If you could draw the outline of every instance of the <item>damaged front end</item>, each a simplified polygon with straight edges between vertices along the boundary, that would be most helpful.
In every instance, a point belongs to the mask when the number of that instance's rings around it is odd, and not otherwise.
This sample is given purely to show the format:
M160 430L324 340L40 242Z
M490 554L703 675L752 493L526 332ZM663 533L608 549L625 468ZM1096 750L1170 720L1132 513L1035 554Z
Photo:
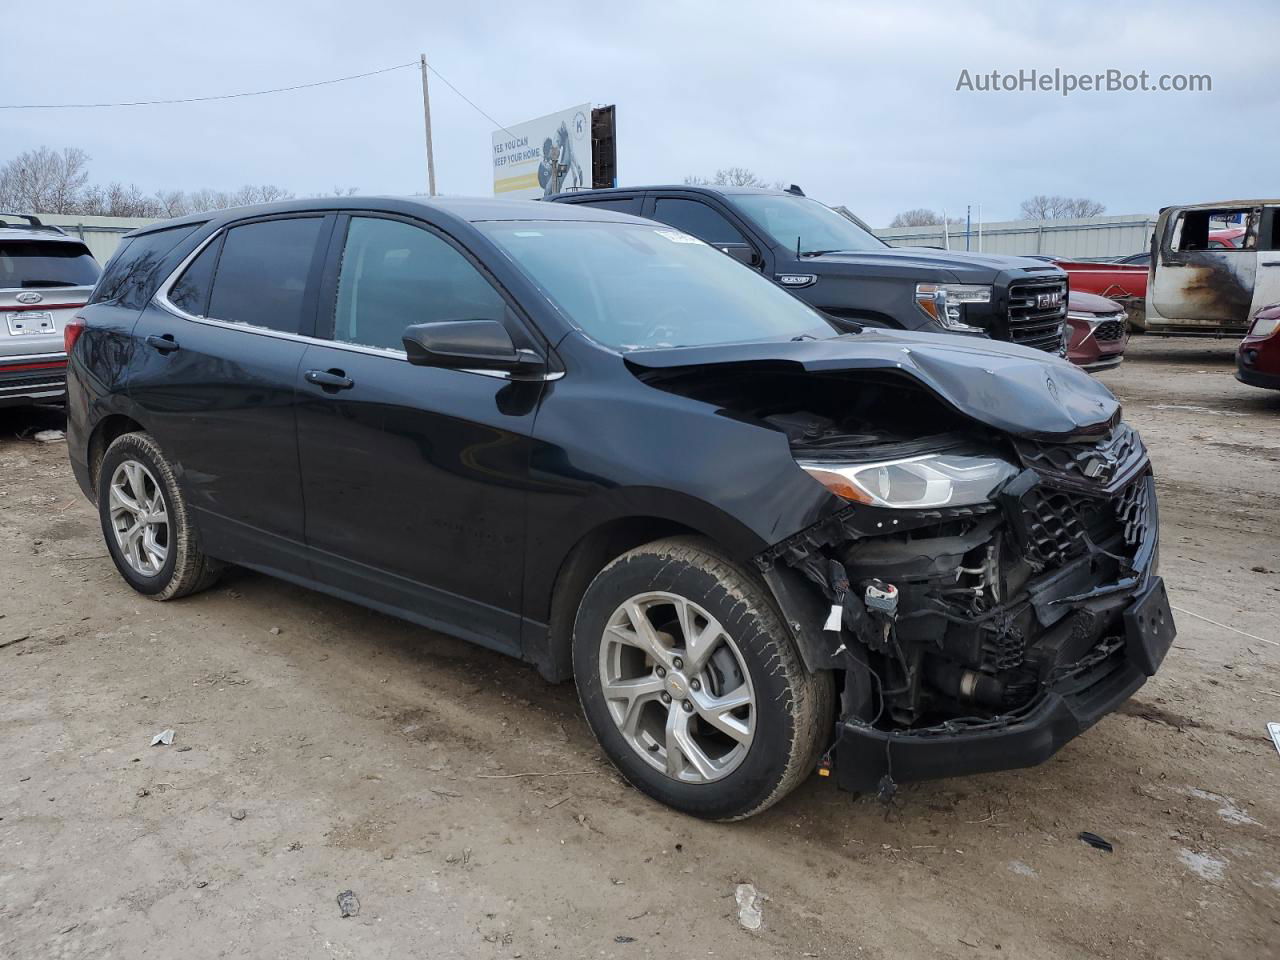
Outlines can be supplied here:
M827 757L841 786L858 791L891 789L893 783L1035 765L1126 699L1157 669L1175 634L1172 616L1158 569L1158 529L1154 482L1146 450L1107 388L1067 364L1004 344L964 342L892 331L866 331L854 337L776 344L745 344L714 351L647 352L627 357L647 384L713 404L719 413L785 434L794 461L831 494L823 517L755 556L809 670L836 670L842 692L833 748Z
M953 433L886 443L882 434L865 443L823 417L795 413L765 418L787 433L795 459L816 478L851 502L833 516L773 546L755 559L776 594L809 667L841 671L844 684L834 746L829 758L840 786L857 791L888 790L895 783L1026 766L1040 762L1130 696L1155 671L1172 641L1174 624L1157 567L1158 531L1154 483L1147 454L1136 432L1118 420L1099 432L1051 442L996 435L952 422ZM995 462L1006 466L979 498L972 490L945 503L925 471L905 475L903 505L888 505L876 495L879 464L926 461L921 449L958 451L943 467L961 463L971 473ZM838 477L858 481L842 490Z

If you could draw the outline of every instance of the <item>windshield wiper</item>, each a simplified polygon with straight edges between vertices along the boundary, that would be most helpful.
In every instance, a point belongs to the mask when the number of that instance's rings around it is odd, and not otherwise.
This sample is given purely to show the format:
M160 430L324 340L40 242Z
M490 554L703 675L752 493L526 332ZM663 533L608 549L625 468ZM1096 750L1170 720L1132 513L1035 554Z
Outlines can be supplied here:
M810 250L799 253L800 258L809 258L833 253L852 252L839 249L823 249L819 250Z

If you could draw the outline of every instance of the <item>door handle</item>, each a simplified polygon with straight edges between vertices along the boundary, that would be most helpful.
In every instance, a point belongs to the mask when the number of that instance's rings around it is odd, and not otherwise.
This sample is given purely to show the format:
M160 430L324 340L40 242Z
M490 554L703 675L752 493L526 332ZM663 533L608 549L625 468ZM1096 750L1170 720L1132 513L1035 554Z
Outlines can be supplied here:
M304 379L308 382L322 387L327 390L339 390L352 388L355 382L345 375L344 371L337 369L331 369L326 371L320 370L309 370L305 372Z
M146 337L145 341L147 345L166 355L179 349L179 345L172 335L167 334L165 335L153 335Z
M1260 266L1280 266L1280 261L1260 261Z

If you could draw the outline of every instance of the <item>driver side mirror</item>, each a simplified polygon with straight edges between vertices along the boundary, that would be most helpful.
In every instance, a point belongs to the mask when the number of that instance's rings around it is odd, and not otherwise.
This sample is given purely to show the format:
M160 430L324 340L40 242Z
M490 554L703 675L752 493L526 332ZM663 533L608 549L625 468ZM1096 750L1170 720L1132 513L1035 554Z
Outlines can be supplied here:
M758 270L763 264L763 260L753 247L745 243L723 243L715 245L729 256L743 264Z
M530 372L543 368L542 360L533 350L517 349L502 322L490 319L475 319L435 322L411 325L404 332L402 340L409 362L415 365L460 369L498 370Z

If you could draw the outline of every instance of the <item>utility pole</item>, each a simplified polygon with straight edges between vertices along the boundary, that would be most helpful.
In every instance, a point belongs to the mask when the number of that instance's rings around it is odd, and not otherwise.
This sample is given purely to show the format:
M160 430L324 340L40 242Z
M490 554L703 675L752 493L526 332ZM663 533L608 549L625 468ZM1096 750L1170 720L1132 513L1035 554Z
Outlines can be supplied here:
M420 54L420 60L426 144L426 153L429 195L433 197L436 195L436 190L429 95L428 76L428 68L425 54Z

